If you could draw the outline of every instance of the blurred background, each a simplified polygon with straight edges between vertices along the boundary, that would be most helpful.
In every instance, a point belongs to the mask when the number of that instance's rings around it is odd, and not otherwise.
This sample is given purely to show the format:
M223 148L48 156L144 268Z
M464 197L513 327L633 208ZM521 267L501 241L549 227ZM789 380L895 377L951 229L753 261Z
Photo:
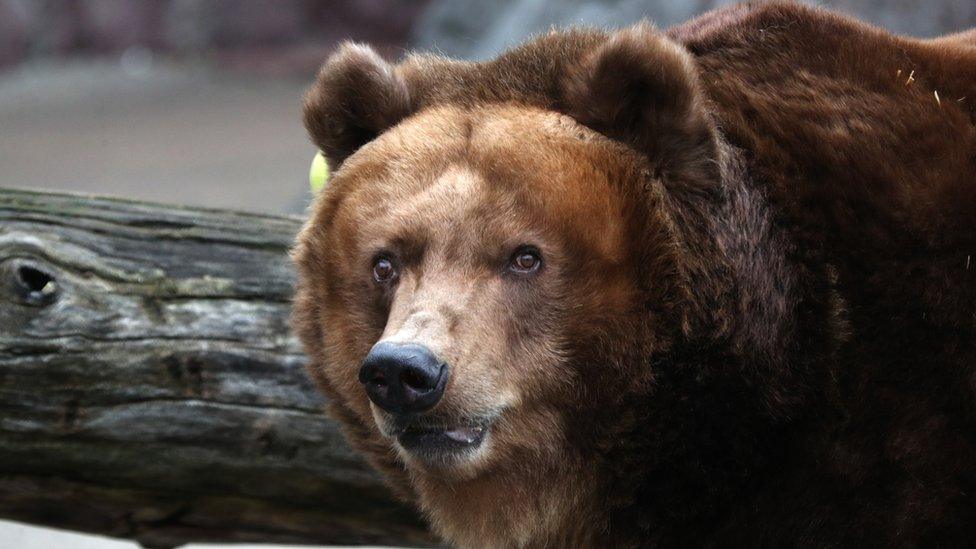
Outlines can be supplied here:
M0 187L65 190L171 203L276 213L302 213L308 199L307 170L314 152L300 124L300 100L320 61L343 39L369 42L392 59L411 49L435 50L447 55L482 60L552 25L587 24L618 27L646 17L665 27L731 1L711 0L399 0L0 0ZM904 34L927 37L976 26L976 0L829 0L819 2ZM131 543L59 534L0 521L0 546L29 548L56 547L132 547Z

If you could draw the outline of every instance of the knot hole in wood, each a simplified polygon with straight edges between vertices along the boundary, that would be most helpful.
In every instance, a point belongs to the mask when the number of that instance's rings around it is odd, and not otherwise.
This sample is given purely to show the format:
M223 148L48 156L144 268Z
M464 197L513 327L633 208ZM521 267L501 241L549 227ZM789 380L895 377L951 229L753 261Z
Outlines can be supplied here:
M47 269L27 260L16 260L6 269L10 287L16 300L23 304L33 306L46 306L54 303L57 299L60 289L55 276Z

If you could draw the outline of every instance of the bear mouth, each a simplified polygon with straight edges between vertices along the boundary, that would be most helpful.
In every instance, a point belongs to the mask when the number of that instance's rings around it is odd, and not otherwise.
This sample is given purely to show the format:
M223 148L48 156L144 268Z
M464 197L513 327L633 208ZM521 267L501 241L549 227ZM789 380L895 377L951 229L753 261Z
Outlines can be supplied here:
M488 425L484 424L446 427L408 426L396 435L396 440L403 449L422 458L434 459L454 456L475 450L482 445L488 430Z

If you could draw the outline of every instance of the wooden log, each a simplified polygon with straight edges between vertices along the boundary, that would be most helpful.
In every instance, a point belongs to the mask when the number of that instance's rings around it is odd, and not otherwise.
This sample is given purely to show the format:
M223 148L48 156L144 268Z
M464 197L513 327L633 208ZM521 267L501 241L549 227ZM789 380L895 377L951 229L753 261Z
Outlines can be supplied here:
M431 545L435 542L412 511L396 503L377 477L345 443L335 422L323 415L324 402L304 373L301 349L289 331L288 318L294 276L287 253L300 223L299 219L158 205L112 199L0 189L0 518L133 539L148 547L173 547L189 542L267 542L317 544Z

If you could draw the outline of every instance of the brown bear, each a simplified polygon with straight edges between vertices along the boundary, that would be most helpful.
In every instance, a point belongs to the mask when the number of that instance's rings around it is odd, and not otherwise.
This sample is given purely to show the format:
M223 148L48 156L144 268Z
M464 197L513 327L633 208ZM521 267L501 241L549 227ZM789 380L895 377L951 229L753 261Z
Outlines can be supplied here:
M351 441L448 543L466 547L685 546L965 546L976 536L976 32L928 40L899 37L827 11L779 2L733 6L663 32L643 23L614 33L581 29L551 32L482 64L417 54L391 65L365 46L346 44L326 62L305 101L305 124L336 172L315 201L294 253L299 272L294 321L316 378Z

